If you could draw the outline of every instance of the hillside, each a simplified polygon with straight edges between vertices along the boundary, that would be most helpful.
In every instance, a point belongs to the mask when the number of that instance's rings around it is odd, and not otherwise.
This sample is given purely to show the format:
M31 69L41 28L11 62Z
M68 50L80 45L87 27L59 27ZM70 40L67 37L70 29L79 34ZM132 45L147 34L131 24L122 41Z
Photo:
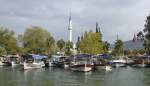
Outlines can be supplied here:
M143 49L145 47L143 45L144 41L138 40L134 41L132 40L128 40L130 41L125 41L124 44L124 49L127 50L132 50L137 49L135 50ZM113 43L110 47L110 49L113 49L114 48L114 44Z

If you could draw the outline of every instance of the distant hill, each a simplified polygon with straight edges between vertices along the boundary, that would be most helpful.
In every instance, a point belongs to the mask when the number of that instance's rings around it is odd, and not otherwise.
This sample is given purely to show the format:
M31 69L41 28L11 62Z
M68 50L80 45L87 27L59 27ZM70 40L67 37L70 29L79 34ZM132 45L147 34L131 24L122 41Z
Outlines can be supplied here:
M144 41L140 40L132 41L134 40L128 40L130 41L125 41L124 44L124 49L127 50L132 50L137 49L135 50L143 49L145 47L143 45ZM110 47L110 49L113 49L114 48L114 44L113 43Z

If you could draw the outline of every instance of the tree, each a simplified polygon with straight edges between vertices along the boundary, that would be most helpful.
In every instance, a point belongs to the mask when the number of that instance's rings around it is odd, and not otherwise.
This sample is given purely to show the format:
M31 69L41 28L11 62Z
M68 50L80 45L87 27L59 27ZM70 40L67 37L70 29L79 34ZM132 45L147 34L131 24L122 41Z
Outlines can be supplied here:
M17 39L16 39L14 31L10 30L9 29L4 27L0 27L0 46L4 48L6 50L7 54L17 54L18 52L18 48Z
M0 55L4 55L8 53L6 51L5 48L1 47L0 47Z
M62 39L61 39L57 41L57 47L58 45L60 52L65 46L65 41Z
M49 54L54 53L56 48L55 47L55 41L53 37L51 35L48 39L47 37L46 43L47 53Z
M108 53L110 45L110 42L109 44L106 40L104 43L104 47L103 48L105 53Z
M118 56L119 56L123 55L124 51L123 50L123 41L118 39L117 41L116 39L115 46L113 51L113 55Z
M145 34L144 46L147 53L148 54L150 54L150 15L149 15L146 20L146 24L143 26L145 26L144 30Z
M48 54L52 52L49 52L52 50L50 50L52 46L52 44L53 46L55 42L54 39L49 32L40 27L36 26L32 26L32 27L27 28L25 32L22 37L22 43L26 53L33 53L40 54L45 53L47 52Z
M99 31L98 21L97 23L96 21L96 33L100 32Z
M79 46L81 38L80 40L80 38L79 36L76 44L77 50L79 53L80 51Z
M65 55L72 55L72 51L71 50L73 46L73 43L68 41L67 43L66 41L65 50Z
M104 53L103 47L103 43L102 39L101 34L100 32L96 32L96 33L91 31L86 34L88 35L84 35L82 39L80 40L79 44L79 48L81 52L82 53L97 54Z
M144 35L142 31L140 31L137 35L138 39L142 40L143 42L144 38Z

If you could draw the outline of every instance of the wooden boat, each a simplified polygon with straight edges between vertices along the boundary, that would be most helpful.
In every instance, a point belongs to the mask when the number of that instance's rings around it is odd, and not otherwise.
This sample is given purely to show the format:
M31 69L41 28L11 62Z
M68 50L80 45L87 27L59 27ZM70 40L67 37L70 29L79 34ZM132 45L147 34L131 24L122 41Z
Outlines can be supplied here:
M129 64L133 67L137 67L140 68L147 67L148 64L149 66L149 63L146 57L135 57L135 58L132 63Z
M24 69L29 69L40 68L45 67L45 65L44 61L42 61L43 58L47 58L47 56L40 55L30 54L29 56L28 54L28 58L24 63Z
M11 66L11 63L9 62L4 62L0 61L0 66Z
M104 70L108 71L112 70L112 68L110 64L108 62L108 58L109 60L111 56L107 54L97 54L99 55L94 55L92 56L93 64L93 69L96 70Z
M111 65L105 64L95 64L94 63L93 68L97 70L102 70L111 71L112 69Z
M92 64L84 63L77 63L79 64L74 64L70 66L70 69L73 71L86 72L91 71L93 66Z
M72 57L72 62L70 64L70 68L73 72L74 71L87 72L92 70L93 66L93 63L89 60L91 60L91 55L87 54L79 54Z

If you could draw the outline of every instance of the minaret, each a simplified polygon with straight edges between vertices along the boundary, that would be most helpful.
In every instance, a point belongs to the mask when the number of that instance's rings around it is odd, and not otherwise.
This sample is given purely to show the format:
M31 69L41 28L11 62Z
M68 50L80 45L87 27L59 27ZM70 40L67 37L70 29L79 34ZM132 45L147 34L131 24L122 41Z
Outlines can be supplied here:
M69 42L72 42L72 24L71 15L70 13L69 20L69 24L68 28L69 32Z
M133 41L134 43L137 39L136 34L134 34Z

